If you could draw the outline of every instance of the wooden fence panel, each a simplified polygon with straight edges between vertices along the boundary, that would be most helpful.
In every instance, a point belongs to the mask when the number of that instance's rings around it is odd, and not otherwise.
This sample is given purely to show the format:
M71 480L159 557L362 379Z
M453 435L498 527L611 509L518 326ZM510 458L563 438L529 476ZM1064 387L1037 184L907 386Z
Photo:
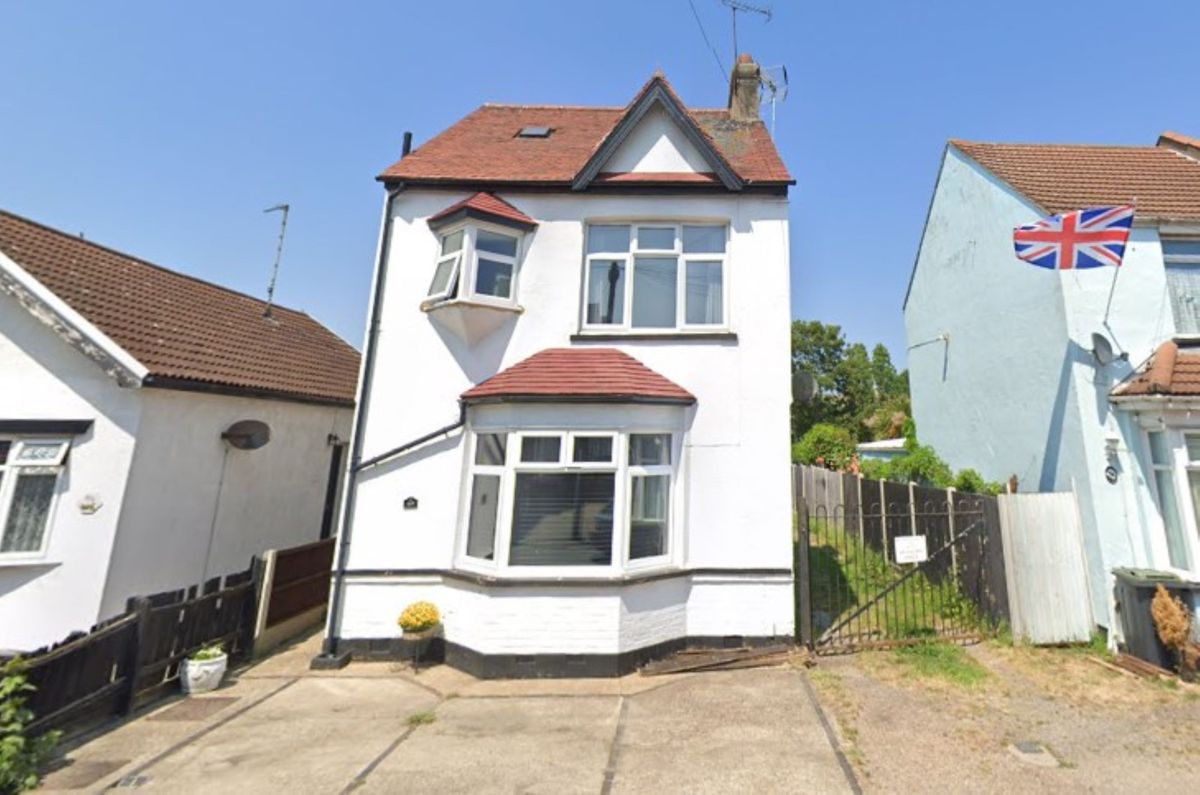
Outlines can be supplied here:
M332 563L336 538L329 538L310 544L277 551L275 556L274 571L270 589L265 626L269 628L324 605L328 600Z

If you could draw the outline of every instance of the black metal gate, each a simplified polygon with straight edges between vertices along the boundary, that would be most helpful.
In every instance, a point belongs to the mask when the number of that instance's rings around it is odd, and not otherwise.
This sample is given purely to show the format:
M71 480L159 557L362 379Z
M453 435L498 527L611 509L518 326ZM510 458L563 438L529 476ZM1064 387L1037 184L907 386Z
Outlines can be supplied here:
M909 644L934 639L965 643L977 641L1008 619L1008 606L996 498L898 483L860 480L853 489L845 489L845 505L811 507L798 498L796 553L797 631L799 641L820 654Z

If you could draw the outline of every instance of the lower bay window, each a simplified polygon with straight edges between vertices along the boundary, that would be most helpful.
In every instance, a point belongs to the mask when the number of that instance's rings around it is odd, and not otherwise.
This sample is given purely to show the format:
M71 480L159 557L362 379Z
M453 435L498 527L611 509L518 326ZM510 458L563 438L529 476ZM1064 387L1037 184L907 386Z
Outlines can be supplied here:
M464 544L465 559L501 568L544 571L550 567L613 569L666 563L671 551L672 435L668 433L629 433L578 431L546 432L475 433Z
M36 557L45 550L49 523L59 478L70 443L63 440L0 438L0 560L9 557Z

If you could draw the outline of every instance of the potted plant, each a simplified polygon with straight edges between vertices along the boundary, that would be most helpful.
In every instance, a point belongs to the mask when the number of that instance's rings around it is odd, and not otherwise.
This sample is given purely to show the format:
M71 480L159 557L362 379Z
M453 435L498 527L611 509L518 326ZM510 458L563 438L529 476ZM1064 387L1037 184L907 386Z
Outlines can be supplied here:
M412 642L411 647L414 671L419 669L419 660L426 652L431 641L438 633L441 628L441 617L437 607L433 603L426 601L418 601L407 606L402 612L398 620L402 633L402 640Z
M220 684L227 668L228 658L221 643L206 646L184 659L180 674L181 687L185 694L208 692L216 689Z

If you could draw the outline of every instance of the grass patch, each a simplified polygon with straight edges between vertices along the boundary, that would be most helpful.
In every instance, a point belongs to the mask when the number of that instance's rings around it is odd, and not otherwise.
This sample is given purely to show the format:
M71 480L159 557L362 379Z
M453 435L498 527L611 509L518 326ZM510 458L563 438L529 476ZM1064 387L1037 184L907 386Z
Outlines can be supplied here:
M422 711L410 715L407 719L408 726L417 726L431 724L436 721L436 714L432 711Z
M966 653L962 647L945 643L924 642L900 648L894 652L895 660L917 676L939 679L955 684L968 687L980 684L989 677L988 671Z

